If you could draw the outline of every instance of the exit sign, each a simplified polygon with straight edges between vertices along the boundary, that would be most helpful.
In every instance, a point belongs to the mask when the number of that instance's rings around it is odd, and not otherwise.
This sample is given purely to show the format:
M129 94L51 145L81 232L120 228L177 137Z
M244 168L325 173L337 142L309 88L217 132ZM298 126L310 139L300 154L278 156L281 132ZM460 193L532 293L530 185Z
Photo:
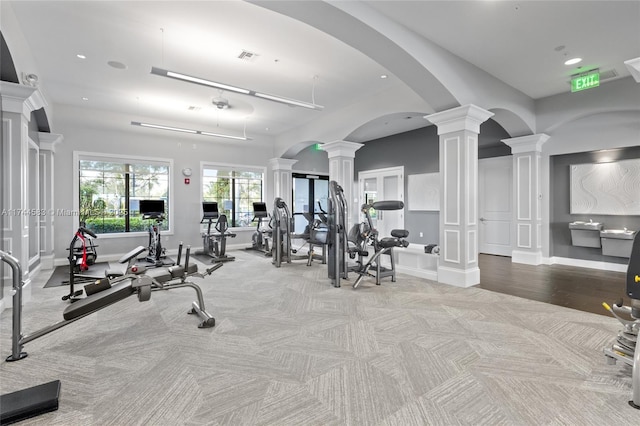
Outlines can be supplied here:
M572 76L571 83L571 92L576 92L600 86L599 85L599 71L594 71L588 73L573 77Z

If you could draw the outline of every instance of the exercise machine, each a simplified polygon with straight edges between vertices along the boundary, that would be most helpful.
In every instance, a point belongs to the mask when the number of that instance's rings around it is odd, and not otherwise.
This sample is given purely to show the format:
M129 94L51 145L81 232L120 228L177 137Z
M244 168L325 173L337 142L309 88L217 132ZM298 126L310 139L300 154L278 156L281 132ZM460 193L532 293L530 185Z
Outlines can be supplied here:
M165 208L164 200L159 199L155 200L140 200L139 208L143 220L148 220L152 221L149 225L148 230L149 236L148 251L145 260L157 266L173 266L174 262L166 258L165 250L162 246L161 237L161 231L162 223L165 218L164 214Z
M267 256L272 256L269 240L272 236L272 232L271 228L267 229L263 229L263 219L268 219L269 217L266 203L262 202L253 202L253 208L254 216L252 220L258 219L256 230L252 236L252 246L245 249L250 250L256 250L262 252Z
M394 247L406 247L410 244L406 239L410 232L404 229L391 229L391 236L380 238L378 230L374 227L370 210L387 211L404 209L404 202L392 200L375 202L361 205L361 212L365 217L365 221L352 226L348 233L346 232L348 212L343 189L334 181L330 181L329 216L329 276L334 286L339 287L341 278L348 279L348 272L355 272L358 276L353 284L353 288L357 288L364 277L375 277L377 286L381 284L381 278L391 277L392 282L396 282ZM383 266L381 260L382 255L389 255L389 267ZM356 260L355 264L350 265L347 260L346 255ZM373 255L369 258L369 247L373 248Z
M226 255L226 242L227 238L235 238L236 234L228 231L228 222L225 214L219 215L218 202L202 202L203 214L200 224L207 223L207 231L202 233L203 245L203 250L196 251L196 254L206 255L212 258L214 263L218 262L233 261L235 257ZM212 226L215 219L214 230L217 232L212 232Z
M328 276L331 280L331 284L335 287L341 287L341 279L348 279L348 265L346 255L348 248L348 241L346 231L348 224L348 204L344 194L343 188L335 181L330 181L329 187L328 214L327 220L329 229L327 238L328 258Z
M7 424L16 422L43 414L49 412L57 410L61 385L60 379L6 394L0 396L0 424ZM0 251L0 261L9 265L12 270L12 278L14 290L19 287L20 291L14 294L14 305L13 316L14 314L13 332L19 335L20 331L21 308L22 270L18 260L6 252ZM26 357L26 353L20 351L21 348L16 348L16 351L6 361L21 359ZM16 297L18 299L20 310L16 310ZM12 359L14 354L17 355L16 359ZM18 319L16 324L16 312ZM21 353L25 355L20 357Z
M349 248L350 257L356 255L358 256L358 268L353 270L359 275L352 287L356 289L365 276L375 277L377 286L381 284L381 279L385 277L391 277L392 282L396 281L394 249L396 247L402 248L407 247L410 243L405 239L409 236L409 231L404 229L391 229L391 236L380 238L378 230L374 227L370 213L371 209L379 211L385 211L400 210L404 208L404 203L401 201L378 201L371 204L363 204L360 211L365 215L366 221L360 224L354 225L353 232L349 231L349 236L358 235L353 239L349 239L353 245ZM365 263L362 261L364 256L368 255L367 249L368 245L372 247L374 252L373 256ZM381 255L389 255L390 266L386 267L381 264Z
M198 328L207 328L215 326L215 319L206 311L202 292L199 286L190 280L194 277L203 278L221 267L222 263L215 264L203 273L199 273L197 265L189 263L190 247L187 247L184 265L180 264L182 252L182 244L178 251L178 265L164 268L156 268L147 270L145 266L128 268L127 272L120 276L102 278L103 282L95 284L102 289L70 305L63 311L63 320L51 325L26 335L22 335L22 293L23 289L22 272L17 259L0 250L0 259L10 264L13 270L12 325L12 339L11 354L6 358L7 362L19 361L29 355L23 351L24 345L100 310L112 304L125 299L136 293L139 302L149 301L152 292L186 287L190 287L195 290L197 298L192 304L189 314L196 314L201 318ZM128 263L130 267L135 261L136 257L146 250L144 246L140 246L121 257L120 263Z
M321 260L323 264L326 263L326 252L325 250L327 231L326 225L323 225L321 220L313 220L313 217L307 217L309 224L304 234L299 235L293 234L293 220L288 207L285 201L278 196L274 201L274 208L271 221L273 237L273 244L272 253L273 263L276 267L280 267L283 262L290 263L294 260L307 260L307 266L311 265L313 259L317 259ZM302 247L296 249L292 247L292 239L299 239L304 240L304 245L309 243L309 249L307 255L298 255L297 253ZM316 255L313 248L317 246L322 246L322 255Z
M621 322L623 328L613 342L603 350L608 364L615 364L620 361L632 367L632 399L628 402L633 408L640 409L640 350L637 345L638 333L640 329L640 232L635 236L627 269L626 286L626 294L631 299L630 306L623 306L622 300L610 306L606 303L602 304L613 316Z
M90 266L95 264L97 257L96 245L93 243L93 239L97 239L97 235L87 228L82 222L80 226L76 231L68 249L69 253L68 257L69 267L69 281L62 284L69 284L69 294L62 296L62 300L76 301L83 294L83 290L76 290L75 285L94 281L99 276L87 272L90 268Z

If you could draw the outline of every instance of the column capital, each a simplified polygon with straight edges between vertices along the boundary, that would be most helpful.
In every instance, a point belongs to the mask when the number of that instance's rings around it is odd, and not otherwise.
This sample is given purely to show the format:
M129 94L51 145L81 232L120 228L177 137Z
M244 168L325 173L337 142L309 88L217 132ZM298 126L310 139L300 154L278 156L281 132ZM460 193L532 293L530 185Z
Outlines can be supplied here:
M268 163L272 170L292 170L292 166L299 160L292 159L280 158L273 158L268 160Z
M363 144L359 143L344 141L336 141L325 143L320 145L320 148L328 153L328 158L339 157L337 156L355 158L355 152L363 146Z
M628 70L636 81L636 82L640 83L640 57L632 59L625 61L624 62L624 63Z
M467 130L479 133L481 124L495 114L472 104L468 105L462 106L424 116L424 118L437 126L439 135L445 134L457 131Z
M29 119L31 112L47 106L47 103L42 93L39 89L32 87L9 82L0 81L0 91L2 102L2 111L22 114Z
M62 142L63 138L63 135L59 134L42 132L38 132L39 142L40 142L39 146L40 150L49 151L55 153L56 148L56 144Z
M517 154L529 152L541 152L542 146L550 137L549 135L543 133L539 134L529 135L513 138L500 140L511 148L512 154Z

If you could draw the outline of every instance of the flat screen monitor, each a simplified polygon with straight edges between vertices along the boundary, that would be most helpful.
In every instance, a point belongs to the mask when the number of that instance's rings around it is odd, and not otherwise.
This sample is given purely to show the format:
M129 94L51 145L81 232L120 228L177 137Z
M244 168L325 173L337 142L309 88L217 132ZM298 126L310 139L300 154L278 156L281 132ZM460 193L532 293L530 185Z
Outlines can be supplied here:
M150 216L155 215L163 215L165 210L164 205L164 200L160 199L158 200L140 200L139 204L140 214Z
M257 218L264 218L268 216L267 210L266 203L262 202L253 202L254 217Z
M203 212L203 218L210 218L214 219L219 217L218 203L217 202L202 202Z

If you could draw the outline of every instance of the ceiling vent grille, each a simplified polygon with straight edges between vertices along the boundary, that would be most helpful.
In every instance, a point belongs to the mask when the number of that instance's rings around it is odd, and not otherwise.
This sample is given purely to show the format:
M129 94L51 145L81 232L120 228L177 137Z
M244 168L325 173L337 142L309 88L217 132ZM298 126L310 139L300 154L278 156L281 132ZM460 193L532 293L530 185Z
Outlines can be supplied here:
M255 53L244 50L236 57L239 59L249 62L255 62L255 61L259 55Z
M609 69L611 70L607 70L600 72L600 81L601 81L613 78L618 76L618 74L615 69Z
M188 109L190 111L199 111L201 108L202 107L194 106L189 106Z

